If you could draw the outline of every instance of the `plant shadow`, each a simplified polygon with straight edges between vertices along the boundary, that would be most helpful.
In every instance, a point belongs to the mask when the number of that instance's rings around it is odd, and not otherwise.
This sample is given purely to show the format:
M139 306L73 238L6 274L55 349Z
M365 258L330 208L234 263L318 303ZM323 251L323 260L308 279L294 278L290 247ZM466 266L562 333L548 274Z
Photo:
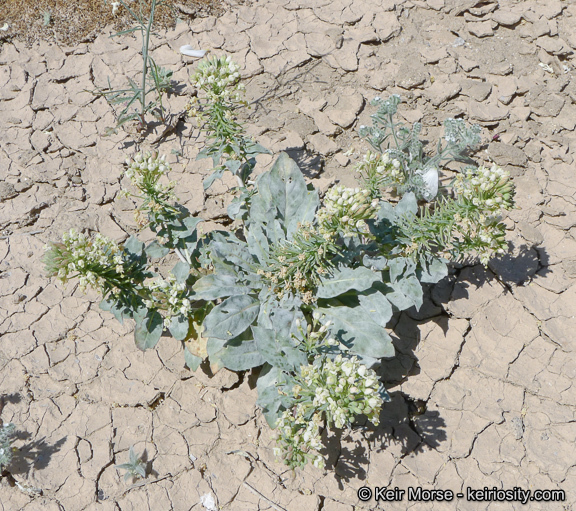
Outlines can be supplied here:
M319 177L323 170L325 165L325 160L321 155L314 153L305 149L301 149L293 147L285 148L284 150L292 160L294 160L305 177L312 179Z
M499 283L505 287L508 293L514 287L527 285L531 282L548 276L553 272L548 266L549 257L544 247L539 247L523 244L516 246L510 241L508 245L509 253L489 261L487 269L473 260L463 262L454 266L455 272L433 286L431 296L435 305L442 308L451 300L469 299L469 289L477 290L487 284L492 283Z
M140 457L141 462L144 464L145 468L146 477L151 476L155 478L159 477L159 473L153 468L153 460L149 460L149 455L147 449L146 450L145 448Z
M524 285L531 280L547 275L550 271L545 265L546 255L544 248L522 245L518 247L509 247L514 253L490 262L487 269L471 260L452 267L448 276L435 285L424 285L424 302L418 311L414 308L402 312L396 311L388 326L393 331L392 338L396 353L393 358L383 360L377 371L387 388L391 389L421 372L415 352L422 339L420 326L432 320L446 335L450 318L443 306L453 300L468 299L471 288L479 288L489 283L500 283L509 293L512 286ZM325 432L323 453L327 458L326 468L333 470L339 485L343 488L342 482L367 479L371 458L383 451L391 452L396 460L438 448L447 438L445 421L438 410L427 410L425 401L414 399L400 390L389 391L390 401L384 403L380 417L380 424L376 427L370 424L365 417L360 416L353 428L347 431L337 431L329 437Z
M67 437L65 436L52 444L48 443L45 437L32 441L29 441L32 436L29 432L16 429L11 437L11 442L20 441L25 442L23 446L19 448L15 448L10 463L3 467L3 474L7 473L12 475L28 473L32 467L38 471L47 467L53 454L59 451L61 447L66 441ZM22 401L22 397L18 393L0 396L0 415L6 403L16 404ZM4 421L0 421L0 423L4 425Z
M326 468L334 471L339 485L343 490L342 481L367 480L370 465L379 452L389 451L398 460L410 455L436 449L447 439L445 428L446 424L438 411L426 410L424 402L416 402L400 391L390 392L390 400L383 405L379 425L374 427L363 415L359 417L353 429L336 431L332 436L325 438L325 453L327 457Z
M253 99L250 103L254 110L253 115L258 115L262 109L265 113L269 112L265 106L265 101L281 98L286 95L295 93L301 89L304 84L314 84L321 83L328 85L327 83L314 76L313 71L322 64L322 60L320 59L302 65L298 67L282 70L277 77L271 77L276 83L272 86L268 86L262 94L258 97Z
M29 473L30 469L41 470L47 467L53 454L59 451L61 447L66 441L66 435L52 444L47 442L45 437L30 442L31 435L27 432L15 431L14 440L21 440L26 442L24 446L16 450L10 463L7 468L12 475Z

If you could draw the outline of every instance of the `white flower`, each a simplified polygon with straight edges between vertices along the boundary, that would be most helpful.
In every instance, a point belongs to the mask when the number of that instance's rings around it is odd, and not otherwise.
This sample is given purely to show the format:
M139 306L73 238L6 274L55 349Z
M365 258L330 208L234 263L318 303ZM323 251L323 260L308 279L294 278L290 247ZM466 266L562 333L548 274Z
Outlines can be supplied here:
M373 398L368 399L368 405L373 409L380 405L382 400L376 397L371 397Z
M112 1L114 2L111 2L112 10L112 14L114 15L116 14L118 9L120 5L120 2L116 1Z

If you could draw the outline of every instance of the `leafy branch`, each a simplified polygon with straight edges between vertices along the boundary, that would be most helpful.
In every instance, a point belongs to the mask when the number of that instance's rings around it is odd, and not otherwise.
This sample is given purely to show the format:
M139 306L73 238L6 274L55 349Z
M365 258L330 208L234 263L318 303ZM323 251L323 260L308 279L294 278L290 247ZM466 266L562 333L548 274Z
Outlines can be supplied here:
M480 142L480 126L467 127L462 119L446 119L444 123L445 133L443 137L447 145L442 145L442 138L438 142L436 156L428 156L424 151L424 147L419 138L422 127L421 123L414 123L411 130L399 122L395 121L394 117L401 102L400 96L393 95L388 99L375 98L371 103L379 108L372 116L372 127L360 126L360 135L381 155L380 160L369 156L359 167L358 171L364 174L370 188L375 192L383 186L393 186L400 195L411 192L420 200L432 201L438 193L438 168L442 162L453 160L468 163L475 163L466 155L467 151L478 146ZM381 172L374 172L379 168Z

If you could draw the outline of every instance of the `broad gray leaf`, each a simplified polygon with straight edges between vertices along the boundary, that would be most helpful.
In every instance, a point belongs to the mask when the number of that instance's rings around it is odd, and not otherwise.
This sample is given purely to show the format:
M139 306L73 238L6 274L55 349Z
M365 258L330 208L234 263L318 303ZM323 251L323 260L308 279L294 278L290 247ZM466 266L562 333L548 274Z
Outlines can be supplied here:
M381 273L373 271L365 267L360 267L353 269L346 267L340 267L334 271L333 275L328 279L322 279L322 284L318 287L317 298L332 298L344 293L350 289L354 289L358 291L363 291L371 287L374 282L381 281Z
M247 295L232 296L213 309L204 320L204 324L205 330L203 335L206 337L215 337L221 339L229 340L239 335L247 329L258 316L260 305L259 301Z

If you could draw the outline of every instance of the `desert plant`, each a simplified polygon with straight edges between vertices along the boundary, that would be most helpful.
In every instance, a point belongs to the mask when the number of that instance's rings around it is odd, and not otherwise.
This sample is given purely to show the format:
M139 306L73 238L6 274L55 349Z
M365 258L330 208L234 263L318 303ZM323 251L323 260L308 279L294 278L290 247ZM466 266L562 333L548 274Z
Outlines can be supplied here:
M438 192L439 173L438 169L442 162L454 160L471 164L475 163L466 155L466 151L475 148L480 142L480 127L475 125L468 128L461 119L446 119L444 123L445 132L444 139L447 144L443 147L441 139L437 143L437 153L434 157L424 152L424 146L419 138L422 125L416 122L410 129L395 121L394 116L401 101L400 95L393 95L388 99L376 98L370 103L379 109L372 116L372 127L361 126L359 132L380 155L368 152L363 163L358 168L367 186L373 194L381 196L382 188L391 186L401 195L412 191L418 199L433 200Z
M132 480L142 478L146 478L146 467L144 461L142 460L142 456L137 455L132 445L129 450L129 462L124 464L116 465L116 468L120 470L126 470L124 477L125 482L132 478Z
M124 105L123 109L117 114L117 123L115 128L109 128L108 134L117 132L118 128L130 121L136 121L139 131L143 130L146 125L145 117L147 113L153 113L160 121L164 122L164 109L162 101L163 95L170 89L172 72L157 65L149 52L149 44L156 7L161 5L161 0L151 0L150 14L147 20L143 13L143 0L139 0L139 13L133 9L122 0L117 0L115 7L120 4L130 13L137 23L135 27L113 34L112 37L139 31L142 39L142 75L139 84L129 78L129 87L124 89L113 89L108 78L108 88L91 91L95 95L104 97L112 105ZM151 100L146 99L151 93L155 97ZM132 107L138 102L139 108L135 109Z
M0 430L0 473L3 467L9 465L12 460L13 455L12 440L14 435L15 429L15 425L11 423L1 425Z
M271 427L279 427L277 453L293 468L311 461L322 466L319 440L322 427L349 427L360 413L376 424L387 392L372 370L384 359L396 354L386 327L394 312L423 305L423 283L436 283L447 274L447 263L477 253L483 262L506 249L499 211L513 207L513 187L506 172L499 168L467 168L454 179L452 189L433 200L431 192L438 188L438 171L428 174L422 169L435 169L447 157L469 161L463 152L477 141L477 128L467 128L458 121L447 121L447 146L432 159L425 156L415 130L403 132L404 142L391 149L380 149L384 136L376 126L369 134L377 155L368 155L359 168L365 184L362 188L333 187L321 201L318 191L307 185L297 164L282 152L270 169L251 181L240 167L226 167L240 177L241 191L231 215L243 221L238 232L214 231L201 236L196 229L201 220L173 202L175 183L160 184L170 168L158 154L139 155L127 163L127 175L142 202L137 216L157 234L157 240L145 245L132 236L122 248L97 236L90 238L72 232L61 243L48 246L46 258L48 272L65 280L74 276L104 292L103 309L112 311L119 320L129 316L136 321L135 340L141 350L155 346L165 329L183 343L186 364L194 370L206 359L214 371L222 367L237 371L260 368L257 384L260 405ZM252 170L248 152L233 145L246 142L239 124L217 135L218 122L233 123L234 102L222 106L203 108L210 146L203 153L219 159L228 157ZM173 250L180 259L167 278L150 272L151 260L168 255ZM210 66L210 73L231 76L236 72L228 59L220 58L198 66ZM232 96L226 87L236 87L235 77L210 90L212 102ZM391 127L399 97L379 104ZM402 197L395 206L384 198L384 187L391 184ZM222 107L231 114L222 116Z
M243 98L244 86L240 81L239 67L228 57L215 57L202 60L192 78L192 83L203 97L197 95L192 98L188 110L190 115L197 118L201 128L207 132L207 143L205 148L199 152L197 159L212 157L214 168L213 173L205 179L203 184L205 191L228 170L237 178L240 193L229 212L233 218L240 213L241 205L249 195L247 186L248 179L256 163L255 156L259 154L270 154L268 150L247 136L243 127L235 118L235 113L239 106L245 106L246 102Z

